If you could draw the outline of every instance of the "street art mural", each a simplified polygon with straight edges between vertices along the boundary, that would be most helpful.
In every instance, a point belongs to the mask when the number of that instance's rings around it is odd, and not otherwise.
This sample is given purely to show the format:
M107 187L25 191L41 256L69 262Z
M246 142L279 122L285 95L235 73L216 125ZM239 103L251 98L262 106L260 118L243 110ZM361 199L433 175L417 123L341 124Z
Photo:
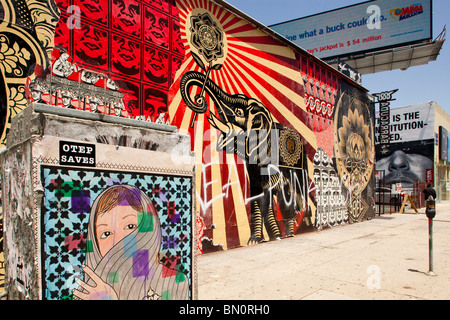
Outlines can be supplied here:
M211 4L179 1L180 25L187 54L171 91L175 95L168 108L172 123L193 137L193 147L202 170L197 172L198 199L201 210L200 215L206 227L203 237L224 248L230 248L293 235L300 227L304 218L309 221L311 200L306 190L310 185L310 173L307 154L314 148L315 140L314 133L300 119L305 116L304 90L293 52L223 9ZM290 126L286 120L290 115L294 115ZM260 49L272 47L272 52L265 52ZM304 129L300 135L299 128Z
M371 115L364 97L360 97L357 93L351 91L343 94L337 105L335 121L335 133L334 146L335 150L336 166L343 185L348 192L347 201L347 205L350 222L360 222L367 216L367 212L372 204L373 198L363 196L363 193L366 189L370 181L373 181L373 177L375 161L374 134L373 120L373 114Z
M346 203L347 203L338 173L334 167L333 161L326 153L323 149L319 148L316 153L314 159L314 182L316 189L317 208L314 226L319 230L325 227L333 227L349 222Z
M134 1L46 0L2 0L0 24L0 119L2 130L0 145L4 145L12 118L32 102L37 102L62 107L165 124L168 120L167 110L168 92L172 79L184 56L184 49L179 40L179 21L176 7L171 1L163 0Z
M179 300L196 299L195 249L196 245L192 181L192 166L182 165L171 161L171 155L164 152L74 141L62 141L60 137L48 135L33 143L16 146L12 153L2 159L5 176L5 227L6 287L11 298L23 299L70 300ZM73 167L69 164L81 156L87 159ZM128 159L132 150L139 160ZM155 165L159 160L163 165Z
M44 206L42 236L45 247L43 261L46 267L43 275L46 299L167 300L188 299L190 294L190 282L192 269L191 234L189 227L191 223L191 183L189 178L135 173L48 167L44 167L42 171L44 186Z
M197 199L205 229L203 235L204 251L213 251L288 237L308 229L329 227L344 223L360 222L373 216L373 190L367 187L372 180L374 159L373 118L366 93L349 85L344 78L305 55L295 53L257 28L210 2L177 1L182 39L187 54L170 90L169 114L172 123L192 137L192 145L202 169L197 172Z
M27 106L26 92L26 84L28 76L33 73L36 64L47 66L47 57L52 48L52 31L57 23L59 16L56 6L52 6L45 0L33 2L29 7L25 1L11 1L1 0L0 5L0 121L1 130L0 147L4 146L7 133L10 127L12 118ZM5 258L3 252L3 221L0 225L0 292L4 292ZM0 221L3 220L3 212L0 212Z
M24 11L30 13L38 7L49 12L43 21L27 20L17 14L13 6L3 0L2 5L12 13L5 16L2 25L22 30L7 34L1 33L2 80L15 78L0 89L7 93L2 101L3 142L12 116L33 101L60 107L173 125L181 133L191 136L191 149L196 155L195 197L197 212L197 254L222 250L290 237L301 232L371 219L374 215L373 186L374 143L373 116L366 90L303 51L291 48L277 38L234 14L219 1L197 0L106 0L102 1L60 0L37 0L24 3ZM25 26L34 31L24 36ZM12 72L20 66L22 73ZM63 296L71 296L66 289Z
M11 117L20 112L30 102L37 102L83 110L161 123L167 123L167 95L172 79L184 56L184 49L180 42L177 8L170 1L121 1L35 0L26 2L21 0L5 1L1 4L5 12L1 30L2 75L8 86L5 90L1 119L3 128L2 143L4 144Z
M295 177L304 181L307 176L307 160L302 138L297 132L274 122L269 110L259 101L241 94L229 95L201 73L194 71L189 71L183 75L180 84L181 95L187 106L196 113L203 114L207 112L208 105L204 96L198 95L191 99L189 93L194 85L207 93L216 106L218 116L211 112L210 117L206 117L213 129L217 129L221 134L217 143L217 151L224 150L229 153L238 155L244 162L250 178L250 186L251 208L251 235L248 242L261 242L263 238L263 225L265 225L271 239L280 239L281 235L273 209L274 205L273 196L278 198L282 216L287 225L286 236L293 236L293 218L303 207L302 194L305 195L305 188L304 184L300 186L301 190L293 190L291 183ZM192 37L201 44L196 44L210 64L207 72L201 58L192 51L192 56L208 75L211 69L218 69L223 66L219 64L212 66L211 62L215 60L214 54L208 52L208 47L219 47L219 55L221 48L221 30L213 29L213 23L208 14L201 14L191 19L195 25L202 20L207 28L199 35L201 27L196 26ZM277 163L281 166L270 166ZM211 41L203 45L206 40Z
M43 103L87 111L160 123L168 123L167 106L168 90L172 82L173 75L182 61L184 54L183 46L179 42L179 31L176 7L168 1L69 1L57 1L61 14L59 25L55 27L54 49L51 56L51 69L38 70L35 81L42 94ZM40 101L31 96L30 101Z

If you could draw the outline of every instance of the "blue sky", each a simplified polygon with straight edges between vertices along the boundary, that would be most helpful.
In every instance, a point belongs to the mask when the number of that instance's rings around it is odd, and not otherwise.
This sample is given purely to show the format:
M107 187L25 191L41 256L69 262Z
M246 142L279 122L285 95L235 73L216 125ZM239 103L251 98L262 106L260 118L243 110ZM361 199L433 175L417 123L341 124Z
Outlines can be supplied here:
M395 95L396 101L391 102L391 108L399 107L431 101L435 101L450 115L450 52L449 45L446 40L437 60L426 65L412 67L405 71L397 70L362 76L363 86L373 93L394 89L400 89ZM363 0L280 0L225 0L229 3L265 25L270 25L319 13L363 2ZM437 37L446 24L450 29L450 0L433 0L433 39Z

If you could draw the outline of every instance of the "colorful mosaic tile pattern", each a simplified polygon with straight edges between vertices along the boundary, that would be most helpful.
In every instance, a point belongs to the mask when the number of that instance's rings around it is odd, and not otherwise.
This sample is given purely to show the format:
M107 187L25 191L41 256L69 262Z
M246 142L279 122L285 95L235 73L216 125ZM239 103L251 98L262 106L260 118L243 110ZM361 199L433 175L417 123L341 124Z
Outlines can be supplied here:
M84 277L82 266L85 262L86 253L92 250L92 243L86 241L90 213L94 200L106 189L114 185L127 185L135 187L144 192L151 200L158 214L160 220L161 236L160 262L163 266L162 277L170 277L174 276L180 279L187 279L192 289L192 228L191 207L192 203L191 194L191 178L186 177L168 176L143 173L129 173L112 171L86 170L56 167L43 167L42 176L45 192L43 201L42 226L43 252L43 295L45 299L73 299L72 291L77 287L76 279ZM124 249L124 252L133 252L133 259L138 263L132 268L137 277L145 272L146 265L139 266L139 262L145 252ZM135 244L132 237L125 240L124 248L132 248ZM139 232L146 232L151 224L144 221L140 226ZM113 283L118 280L118 275L113 273L109 275L109 282Z

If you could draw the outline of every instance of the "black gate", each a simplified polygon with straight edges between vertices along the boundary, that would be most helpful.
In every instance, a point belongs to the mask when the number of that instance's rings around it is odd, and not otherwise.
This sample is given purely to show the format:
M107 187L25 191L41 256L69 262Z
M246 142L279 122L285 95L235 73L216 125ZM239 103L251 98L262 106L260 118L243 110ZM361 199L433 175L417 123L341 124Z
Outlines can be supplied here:
M385 183L385 171L376 171L376 181L375 196L376 212L378 215L390 213L388 214L399 212L402 202L402 197L401 192L393 192L393 185Z

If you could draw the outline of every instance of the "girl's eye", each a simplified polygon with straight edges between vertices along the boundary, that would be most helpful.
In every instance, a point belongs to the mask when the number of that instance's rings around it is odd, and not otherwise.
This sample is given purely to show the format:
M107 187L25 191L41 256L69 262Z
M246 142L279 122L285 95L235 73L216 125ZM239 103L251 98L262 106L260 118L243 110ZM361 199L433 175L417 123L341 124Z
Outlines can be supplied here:
M101 239L105 239L112 235L112 233L108 231L104 232L103 232L100 237Z
M134 224L129 224L123 229L128 230L134 230L137 226Z

